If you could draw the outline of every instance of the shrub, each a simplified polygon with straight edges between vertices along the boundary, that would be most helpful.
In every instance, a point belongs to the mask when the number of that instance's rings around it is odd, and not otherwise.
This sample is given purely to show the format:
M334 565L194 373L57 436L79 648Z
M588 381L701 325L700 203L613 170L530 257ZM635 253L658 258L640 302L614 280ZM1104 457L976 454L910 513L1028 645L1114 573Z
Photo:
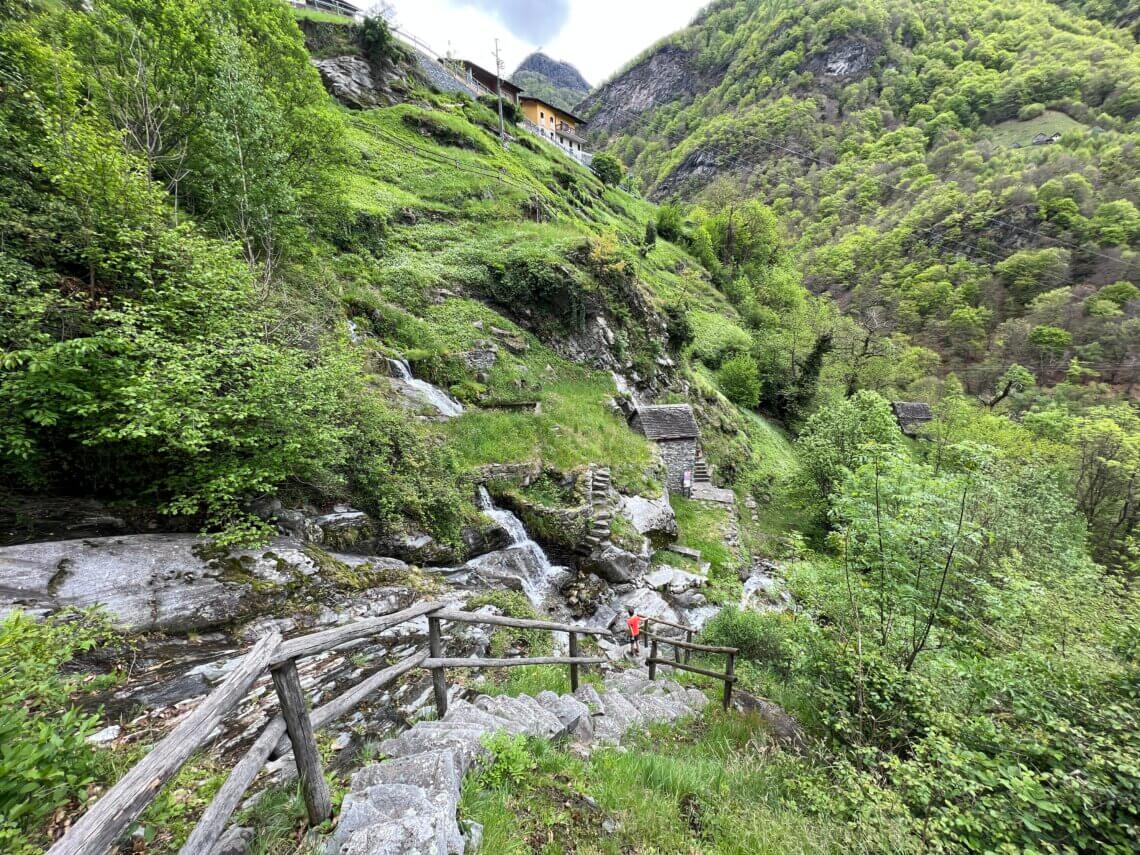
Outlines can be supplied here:
M1045 109L1044 105L1040 103L1033 103L1023 106L1018 113L1018 119L1022 121L1026 121L1040 116L1044 113Z
M358 36L364 55L371 61L378 64L387 63L397 63L403 61L407 56L406 51L398 40L394 38L386 21L379 17L370 17L365 19L358 29Z
M517 125L522 121L524 117L520 107L512 101L504 98L502 102L503 115L505 122ZM494 95L480 95L478 101L492 111L497 118L499 106L500 101L498 97Z
M667 241L676 242L683 235L683 218L680 206L673 204L665 204L658 209L656 227L658 235Z
M595 156L592 162L591 168L601 181L608 186L616 186L621 182L624 171L622 164L616 157L608 153L604 152Z
M749 409L754 409L759 403L761 385L759 373L755 360L745 354L741 354L728 360L722 365L717 374L718 384L723 392L734 404Z
M687 313L693 330L692 354L710 367L718 367L723 360L738 353L748 351L752 345L752 338L745 330L718 314L701 310L696 310Z
M733 606L728 606L718 613L702 630L702 640L714 645L740 648L740 656L772 667L783 673L787 673L792 663L792 656L785 638L787 633L783 624L788 618L774 612L745 611Z
M0 624L0 851L17 852L39 841L40 828L56 809L82 797L88 785L99 779L106 770L96 751L84 741L100 720L98 715L82 712L71 705L70 695L79 688L81 676L64 674L60 670L74 655L107 640L111 634L106 620L94 614L70 615L37 622L14 610Z

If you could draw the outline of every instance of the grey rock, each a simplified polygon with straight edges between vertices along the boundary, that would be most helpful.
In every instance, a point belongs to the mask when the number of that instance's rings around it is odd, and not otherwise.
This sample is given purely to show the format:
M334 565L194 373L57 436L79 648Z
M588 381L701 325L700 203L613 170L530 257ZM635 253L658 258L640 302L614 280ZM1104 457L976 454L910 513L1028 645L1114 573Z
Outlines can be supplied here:
M223 558L215 558L208 544L197 536L178 534L148 534L16 545L0 548L0 605L53 609L103 605L119 628L136 631L190 631L230 623L252 613L265 598L265 592L253 588L288 584L317 572L316 564L291 541L276 541L268 549L235 551Z
M86 743L93 745L103 745L112 742L119 737L122 728L118 725L110 725L86 737Z
M479 851L482 845L484 834L484 828L482 824L473 821L465 823L463 830L463 835L465 843L464 853L475 853Z
M766 727L777 742L783 746L802 753L808 748L808 741L806 733L797 721L777 704L737 689L732 694L732 705L734 709L746 715L754 715L763 721Z
M235 826L230 826L210 851L209 855L246 855L255 836L253 828Z
M675 514L666 495L656 499L651 499L640 496L622 497L619 511L631 524L639 534L647 536L662 536L669 537L676 536L678 531Z
M352 56L342 56L313 61L327 90L338 100L347 106L356 109L364 109L383 105L387 103L377 90L370 66L364 59Z
M628 583L644 574L648 568L647 559L611 544L607 544L583 562L585 568L612 584Z

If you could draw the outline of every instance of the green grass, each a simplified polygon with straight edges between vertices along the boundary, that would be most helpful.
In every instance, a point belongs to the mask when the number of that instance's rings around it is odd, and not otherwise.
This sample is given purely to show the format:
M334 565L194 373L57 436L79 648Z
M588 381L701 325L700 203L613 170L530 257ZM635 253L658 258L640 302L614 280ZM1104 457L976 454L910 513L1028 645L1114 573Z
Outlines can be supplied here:
M871 808L861 825L848 824L819 811L829 799L820 771L810 761L784 754L772 747L761 722L712 709L692 722L671 727L655 727L620 748L600 748L584 760L541 743L529 742L530 767L520 781L489 790L469 777L461 797L461 816L484 824L484 851L499 853L732 853L901 852L906 846L905 835Z
M314 9L291 7L294 17L299 20L308 20L317 22L350 25L354 23L353 19L349 17L335 14Z
M674 495L669 498L676 516L679 532L677 542L681 545L700 550L703 561L710 563L709 578L711 587L706 591L713 602L723 602L737 599L740 595L741 586L737 573L742 559L730 549L725 542L727 527L730 522L730 512L722 506L690 500Z
M1056 132L1063 134L1073 129L1084 129L1085 126L1063 113L1047 109L1042 115L1030 120L1022 121L1016 119L1003 122L993 127L990 137L994 142L1004 146L1011 146L1018 142L1023 146L1028 146L1039 132L1049 136Z

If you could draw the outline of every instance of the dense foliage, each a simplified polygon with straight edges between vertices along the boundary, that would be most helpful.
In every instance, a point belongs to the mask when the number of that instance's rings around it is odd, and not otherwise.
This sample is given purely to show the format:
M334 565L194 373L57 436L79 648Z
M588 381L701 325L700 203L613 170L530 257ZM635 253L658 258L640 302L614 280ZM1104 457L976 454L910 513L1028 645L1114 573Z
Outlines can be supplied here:
M849 313L882 340L877 355L889 359L911 346L924 347L958 370L970 390L983 393L1014 362L1030 367L1042 381L1057 382L1073 357L1117 388L1135 388L1140 307L1127 289L1140 275L1135 263L1139 237L1135 177L1140 64L1131 34L1079 16L1095 7L1103 20L1115 16L1113 4L1062 3L1076 15L1042 0L995 4L971 0L879 0L854 5L826 0L801 5L769 0L726 0L712 4L692 25L656 48L683 49L684 59L673 58L698 85L661 94L655 106L618 127L607 141L646 188L659 198L709 199L719 176L772 207L796 242L809 288L840 295ZM866 376L860 384L888 388L879 378ZM1059 141L1035 146L1034 138L1056 135Z

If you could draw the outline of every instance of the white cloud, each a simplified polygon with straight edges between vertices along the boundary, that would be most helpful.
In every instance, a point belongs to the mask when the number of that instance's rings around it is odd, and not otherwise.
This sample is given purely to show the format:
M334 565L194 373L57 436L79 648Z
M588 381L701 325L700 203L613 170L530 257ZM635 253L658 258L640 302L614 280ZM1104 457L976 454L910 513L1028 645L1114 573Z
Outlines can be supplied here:
M541 47L548 56L573 63L593 85L602 82L655 41L687 25L708 0L569 0L566 4L551 1L543 5L525 0L392 0L399 27L426 42L437 51L463 57L493 69L494 39L498 38L507 75L532 51ZM535 19L536 9L549 10L542 22ZM564 4L569 6L564 22L559 26ZM536 39L548 33L547 41L540 44Z

